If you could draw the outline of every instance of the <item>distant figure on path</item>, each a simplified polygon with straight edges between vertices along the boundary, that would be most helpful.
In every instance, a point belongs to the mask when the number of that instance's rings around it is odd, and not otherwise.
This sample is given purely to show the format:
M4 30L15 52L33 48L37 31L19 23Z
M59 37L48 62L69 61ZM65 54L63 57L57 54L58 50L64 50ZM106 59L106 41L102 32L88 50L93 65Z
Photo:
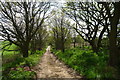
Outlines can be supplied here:
M50 46L48 46L46 50L46 52L50 52Z

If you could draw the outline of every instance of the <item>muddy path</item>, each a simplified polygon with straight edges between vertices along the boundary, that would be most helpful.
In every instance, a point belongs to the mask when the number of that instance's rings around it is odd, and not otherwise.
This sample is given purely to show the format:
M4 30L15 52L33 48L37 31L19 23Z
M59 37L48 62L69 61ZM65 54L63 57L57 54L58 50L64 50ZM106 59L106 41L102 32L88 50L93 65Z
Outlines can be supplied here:
M70 68L69 68L65 65L63 64L65 63L60 62L50 51L50 46L48 46L47 50L46 48L46 53L44 53L43 58L42 56L41 60L38 65L34 67L34 71L37 73L37 77L38 79L43 78L73 78L71 79L76 78L78 79L76 80L81 80L82 77L79 75L77 75L75 71Z

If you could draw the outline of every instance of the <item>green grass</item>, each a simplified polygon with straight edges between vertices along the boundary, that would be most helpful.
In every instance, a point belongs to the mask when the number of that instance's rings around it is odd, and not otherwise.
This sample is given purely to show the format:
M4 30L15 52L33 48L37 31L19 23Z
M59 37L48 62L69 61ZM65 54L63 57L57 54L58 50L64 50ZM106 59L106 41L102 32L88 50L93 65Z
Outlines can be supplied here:
M91 50L87 48L83 49L78 48L74 48L72 49L68 49L64 51L66 52L62 53L61 51L53 50L52 50L55 55L57 55L60 60L61 60L70 67L77 71L78 72L82 75L88 78L89 79L94 78L98 79L103 78L115 78L115 71L117 70L111 67L107 66L108 56L109 58L108 54L108 50L103 50L102 48L101 52L95 53Z
M23 80L21 79L27 80L29 77L31 80L31 77L32 79L35 74L35 72L31 71L29 67L32 67L36 65L39 61L41 56L43 55L44 51L36 51L36 53L31 55L28 57L27 58L17 57L17 59L9 63L3 64L2 68L3 66L3 80L9 80L7 79L11 80L16 79L20 79ZM25 69L26 67L27 69L28 70Z
M0 50L0 53L2 53L3 52L3 55L2 55L2 62L4 64L12 61L15 60L17 58L22 56L20 55L20 51L4 51L4 50ZM4 48L8 50L14 50L18 48L16 45L13 44L10 46L8 46ZM9 42L8 41L3 41L0 43L0 48L1 48L7 44L9 44ZM4 51L4 52L3 51Z
M10 59L14 59L14 57L16 57L16 55L18 55L20 53L19 51L4 51L4 50L0 50L0 53L2 53L3 52L2 60L3 59L3 64L6 59L8 62ZM18 48L17 46L13 44L10 46L5 47L5 49L7 49L7 50L14 50ZM8 41L2 41L0 42L0 47L2 49L2 47L4 47L5 45L9 44L9 42ZM4 52L3 51L4 51Z
M42 56L45 51L46 50L42 50L40 51L36 50L36 52L28 57L27 58L23 58L21 53L19 52L21 51L4 51L2 59L3 60L2 63L2 80L17 80L15 79L19 80L17 79L22 80L26 80L30 79L31 80L35 74L35 72L31 70L31 67L36 66L34 65L38 64L39 61L41 56ZM17 49L17 46L13 44L9 47L4 48L6 49L13 50ZM0 48L1 48L6 44L10 42L4 41L6 42L1 42L0 44ZM1 49L0 54L2 51ZM30 50L29 52L31 52Z

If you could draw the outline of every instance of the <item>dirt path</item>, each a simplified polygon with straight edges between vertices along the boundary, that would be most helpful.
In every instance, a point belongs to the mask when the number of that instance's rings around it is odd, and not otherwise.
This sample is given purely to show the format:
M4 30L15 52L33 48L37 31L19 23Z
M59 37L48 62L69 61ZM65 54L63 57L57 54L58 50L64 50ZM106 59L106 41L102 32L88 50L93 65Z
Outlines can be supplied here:
M76 73L76 72L71 69L66 67L63 63L58 60L57 59L50 51L50 46L48 46L48 49L47 47L46 52L41 59L40 63L34 68L36 69L34 69L37 74L37 78L79 78L80 80L81 76L78 76Z

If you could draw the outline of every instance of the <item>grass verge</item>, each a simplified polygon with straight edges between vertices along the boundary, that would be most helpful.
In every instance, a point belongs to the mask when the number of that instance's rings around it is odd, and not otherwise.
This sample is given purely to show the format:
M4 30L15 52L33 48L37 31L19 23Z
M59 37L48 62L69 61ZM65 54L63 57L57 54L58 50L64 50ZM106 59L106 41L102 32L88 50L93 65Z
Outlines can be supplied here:
M29 80L33 79L33 77L35 74L35 72L31 70L31 67L35 66L39 61L41 56L43 55L44 51L39 51L37 50L34 54L30 55L28 56L30 57L24 58L19 55L20 56L16 55L18 56L12 56L15 57L13 60L8 63L8 62L2 65L3 74L2 75L2 80Z
M52 50L53 53L61 60L70 67L72 68L82 75L89 79L105 79L112 78L112 79L116 77L116 69L108 66L107 64L108 58L109 57L108 54L108 50L101 49L103 50L99 51L101 52L95 53L91 50L87 48L85 49L75 48L70 49L65 50L65 52L64 53L59 50Z

